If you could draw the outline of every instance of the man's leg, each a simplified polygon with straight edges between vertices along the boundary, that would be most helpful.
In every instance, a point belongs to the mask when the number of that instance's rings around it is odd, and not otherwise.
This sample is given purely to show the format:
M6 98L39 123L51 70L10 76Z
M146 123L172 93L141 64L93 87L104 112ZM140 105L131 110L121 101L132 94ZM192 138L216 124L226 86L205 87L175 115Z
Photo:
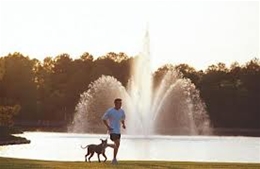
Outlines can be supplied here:
M116 159L118 151L120 144L120 139L116 139L115 141L114 139L114 159Z
M110 140L113 141L113 144L109 144L108 142L107 146L113 148L114 150L115 146L114 139L114 134L112 133L110 133Z
M115 148L115 144L107 144L107 147L110 147L114 149Z

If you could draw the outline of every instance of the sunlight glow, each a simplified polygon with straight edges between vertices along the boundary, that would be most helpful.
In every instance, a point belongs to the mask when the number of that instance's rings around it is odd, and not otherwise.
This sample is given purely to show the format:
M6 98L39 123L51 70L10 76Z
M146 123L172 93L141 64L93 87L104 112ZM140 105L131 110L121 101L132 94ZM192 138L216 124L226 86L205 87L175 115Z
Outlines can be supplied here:
M79 58L84 52L88 52L96 58L110 52L123 52L130 56L135 56L140 52L142 45L142 41L148 23L150 33L152 65L154 70L163 64L168 63L177 64L182 63L186 63L198 69L204 69L211 64L222 62L229 64L236 61L244 63L255 57L259 57L259 1L172 1L168 0L160 1L150 1L146 0L140 1L99 1L93 1L89 0L83 1L75 1L69 0L65 1L57 0L51 1L47 0L1 0L0 5L0 56L4 56L9 53L18 52L40 60L48 56L54 57L62 53L68 53L73 58Z

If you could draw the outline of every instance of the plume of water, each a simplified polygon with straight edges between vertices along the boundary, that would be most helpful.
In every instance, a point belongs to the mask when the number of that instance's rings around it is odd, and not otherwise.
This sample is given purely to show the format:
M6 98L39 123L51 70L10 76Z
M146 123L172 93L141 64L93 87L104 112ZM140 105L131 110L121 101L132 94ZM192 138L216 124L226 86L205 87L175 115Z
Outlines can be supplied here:
M80 100L75 109L76 112L74 118L73 122L71 126L69 126L69 132L78 132L83 133L81 132L96 133L104 133L105 130L101 118L104 113L109 107L113 107L113 100L116 98L123 98L127 100L128 95L125 89L120 82L113 77L109 76L103 76L98 79L89 85L89 89L85 92L80 95Z
M132 101L131 104L127 103L129 110L126 111L132 112L128 114L129 118L129 122L130 124L128 129L128 133L134 134L139 133L144 134L146 135L151 133L152 131L153 124L150 120L151 113L152 93L152 82L153 84L152 76L152 72L150 66L150 57L149 59L150 54L149 43L150 45L149 38L149 34L147 31L146 34L144 38L144 43L142 51L136 59L136 60L132 68L132 78L129 85L127 90L129 93Z
M210 125L208 116L205 110L205 104L201 100L199 96L199 92L189 79L185 79L180 76L175 70L169 70L166 74L156 92L156 95L153 106L153 121L155 121L154 126L154 133L167 134L182 134L189 135L206 134L210 134Z

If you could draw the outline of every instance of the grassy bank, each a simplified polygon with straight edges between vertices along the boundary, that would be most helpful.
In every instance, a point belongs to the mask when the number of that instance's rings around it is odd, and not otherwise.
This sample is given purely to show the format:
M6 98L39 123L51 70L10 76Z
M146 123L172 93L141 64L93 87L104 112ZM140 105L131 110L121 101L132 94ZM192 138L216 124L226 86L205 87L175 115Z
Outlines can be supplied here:
M4 158L0 158L0 168L3 169L60 169L84 169L88 168L95 169L112 169L116 168L125 169L150 169L154 168L159 169L223 169L260 169L260 164L236 163L218 163L196 162L174 162L152 161L120 161L118 165L111 165L109 161L105 163L91 162L93 163L79 162L62 162L50 161L28 160L20 159Z

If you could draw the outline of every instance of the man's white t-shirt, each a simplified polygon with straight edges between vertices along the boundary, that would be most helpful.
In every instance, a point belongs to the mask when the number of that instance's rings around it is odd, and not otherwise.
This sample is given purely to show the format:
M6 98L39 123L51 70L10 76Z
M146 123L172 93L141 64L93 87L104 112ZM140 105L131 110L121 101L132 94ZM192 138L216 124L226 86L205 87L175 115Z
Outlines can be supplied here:
M120 124L122 120L125 120L125 113L123 109L116 110L115 108L111 108L109 109L108 109L102 117L102 120L108 120L109 122L109 126L113 129L109 132L111 133L120 134L121 132L120 133L121 126Z

